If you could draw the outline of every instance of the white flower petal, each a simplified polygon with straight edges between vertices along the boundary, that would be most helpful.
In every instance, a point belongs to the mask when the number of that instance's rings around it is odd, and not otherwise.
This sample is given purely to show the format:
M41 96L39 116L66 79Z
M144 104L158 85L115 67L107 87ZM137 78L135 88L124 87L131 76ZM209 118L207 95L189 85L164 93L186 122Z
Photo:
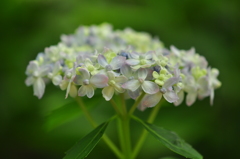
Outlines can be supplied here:
M175 106L177 106L181 104L183 102L184 98L184 92L182 89L181 91L177 93L179 99L175 102L174 103Z
M95 74L97 75L93 75L90 80L90 84L91 83L98 88L102 88L108 86L108 77L106 75L100 74Z
M88 85L87 88L87 96L88 98L92 98L94 94L94 88L90 85Z
M167 88L171 87L179 81L179 78L173 77L171 78L170 78L166 81L164 83L163 88Z
M113 70L117 70L117 69L121 68L121 66L125 63L126 59L125 57L121 56L117 56L115 57L114 57L110 63L111 66Z
M108 86L106 87L102 90L103 98L104 96L105 100L109 101L112 97L114 94L114 88L112 86Z
M127 77L130 78L131 77L133 73L131 67L130 66L125 64L126 65L124 65L120 68L121 74L122 74Z
M104 56L100 54L98 56L98 62L101 66L105 68L108 64L106 59L105 56Z
M140 89L135 90L137 91L133 91L127 90L128 94L132 99L136 99L140 94Z
M41 67L39 70L39 75L37 76L42 77L43 77L47 75L49 73L50 69L50 67L46 66L45 67Z
M88 91L87 86L83 85L79 88L78 92L78 96L85 96L87 93L87 89Z
M34 85L33 84L35 80L35 78L31 76L29 77L27 77L26 81L25 79L25 84L28 86Z
M148 60L151 59L152 59L153 53L151 50L149 53L148 51L145 55L144 53L144 58Z
M63 80L62 81L59 86L60 86L61 91L62 90L66 90L67 88L69 83L67 82L69 81Z
M90 74L88 70L84 68L80 68L79 70L81 78L84 80L86 79L90 79Z
M126 82L127 80L128 79L124 76L117 76L119 77L115 77L115 82L121 84Z
M158 92L159 91L159 87L156 83L149 81L144 81L141 86L142 86L142 88L144 91L145 92L149 94L154 94Z
M126 90L124 89L120 86L121 85L116 84L115 83L114 88L117 92L122 93Z
M54 76L52 80L53 84L57 86L58 85L60 84L62 80L62 76L60 75L56 75L58 76Z
M177 94L173 91L167 91L167 92L163 94L164 98L170 103L176 102L179 98L178 98Z
M180 52L175 46L171 45L170 48L173 53L178 56L180 56Z
M162 97L162 93L160 92L159 92L155 94L146 94L143 98L140 104L139 109L143 111L144 110L149 107L153 107L158 104Z
M72 98L75 98L77 95L77 87L75 85L71 84L69 94Z
M136 65L140 63L140 61L136 59L130 59L126 60L126 63L129 65Z
M198 83L199 86L198 93L199 98L203 98L210 95L209 81L208 81L206 77L203 77L199 79L197 83Z
M38 63L35 61L30 61L28 67L27 65L26 74L29 75L33 74L33 72L38 71L39 67L38 68Z
M210 104L213 105L214 95L214 89L211 89L210 94Z
M189 107L190 106L196 101L197 95L195 92L190 92L192 93L188 93L186 99L186 103Z
M138 70L138 78L144 80L145 80L148 74L148 71L145 69L142 68Z
M107 74L110 82L110 80L115 80L115 73L112 71L108 71Z
M122 88L127 89L133 91L137 90L140 86L141 85L139 81L137 80L131 80L127 82L122 85Z
M53 69L53 73L54 75L58 73L61 69L61 67L60 62L56 62Z
M42 98L43 95L45 90L45 84L42 78L37 78L34 82L33 85L34 93L35 97L36 95L39 99Z
M139 54L135 52L132 52L129 54L131 58L136 59L140 58L139 57Z

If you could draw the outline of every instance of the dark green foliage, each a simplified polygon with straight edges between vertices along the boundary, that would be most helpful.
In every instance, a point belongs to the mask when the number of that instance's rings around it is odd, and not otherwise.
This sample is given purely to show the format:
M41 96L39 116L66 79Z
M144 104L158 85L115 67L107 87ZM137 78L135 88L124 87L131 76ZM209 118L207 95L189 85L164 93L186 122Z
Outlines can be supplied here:
M104 133L105 130L108 124L108 122L105 122L100 125L95 129L87 135L84 137L76 144L69 150L66 153L66 157L65 155L64 159L83 159L88 156L88 155L96 145L99 141Z

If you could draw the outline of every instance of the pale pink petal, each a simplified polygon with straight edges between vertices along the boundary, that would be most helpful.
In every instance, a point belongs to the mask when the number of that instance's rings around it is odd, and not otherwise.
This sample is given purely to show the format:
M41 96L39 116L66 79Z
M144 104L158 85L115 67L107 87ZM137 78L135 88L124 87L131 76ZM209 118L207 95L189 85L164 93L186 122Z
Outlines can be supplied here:
M133 91L137 90L140 86L141 85L139 81L137 80L131 80L127 82L122 85L122 88L127 89Z
M98 56L98 62L101 66L105 68L108 64L106 59L105 56L104 56L100 54Z
M141 86L142 86L142 88L144 91L145 92L149 94L154 94L158 92L159 91L159 87L156 83L149 81L144 81Z
M90 84L91 83L98 88L102 88L108 86L108 77L106 75L100 74L95 74L97 75L93 75L90 80Z
M138 70L138 78L142 80L145 80L148 74L148 71L146 69L142 68Z
M105 100L109 101L112 97L114 94L114 88L112 86L108 86L106 87L102 90L103 98L104 96Z
M117 56L115 57L114 57L110 63L111 66L113 70L117 70L117 69L121 68L121 66L125 63L126 59L126 57L121 56Z
M167 91L167 92L163 94L164 98L170 103L176 102L179 98L178 98L177 94L173 91Z
M126 60L126 63L129 65L136 65L140 63L140 61L136 59L130 59Z
M162 93L160 92L158 92L158 93L150 95L151 94L146 94L143 98L139 106L139 109L143 111L144 110L149 107L153 107L158 104L162 97Z

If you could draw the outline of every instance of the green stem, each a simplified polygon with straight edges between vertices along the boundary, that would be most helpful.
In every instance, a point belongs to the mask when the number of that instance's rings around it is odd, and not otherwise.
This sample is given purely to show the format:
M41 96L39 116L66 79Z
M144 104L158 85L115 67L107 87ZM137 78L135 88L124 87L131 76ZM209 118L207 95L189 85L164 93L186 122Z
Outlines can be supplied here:
M129 159L133 158L130 156L132 156L131 151L131 144L130 129L130 121L128 116L123 116L125 117L120 118L120 126L122 131L120 133L123 139L122 138L123 142L123 147L122 147L124 155L124 159Z
M122 116L122 114L120 110L119 109L119 108L116 103L112 98L110 101L110 102L114 109L118 115Z
M83 111L87 119L91 124L95 129L97 126L97 124L92 117L88 111L86 107L81 98L82 97L77 97L75 98L78 104ZM104 141L108 146L114 153L118 158L122 158L123 155L122 154L116 146L109 138L105 133L102 138L103 138Z
M130 115L128 116L131 116L139 104L143 98L145 94L143 91L142 93L137 99L134 104L131 108L128 114Z
M119 135L121 147L124 155L122 159L131 159L131 145L130 128L130 118L127 111L125 102L123 94L120 94L121 103L118 103L122 105L116 105L116 103L112 100L111 104L112 104L114 108L115 106L115 111L116 109L116 108L121 108L121 113L118 113L119 116L118 122L119 130ZM116 113L117 112L119 111L119 109L117 109Z
M133 151L132 158L136 158L136 157L138 154L146 138L148 133L147 130L144 129L141 135L140 134L140 138L137 143ZM160 108L161 104L161 102L159 102L153 109L151 112L151 113L147 121L148 123L152 123L155 119Z
M122 105L123 113L126 114L127 114L127 110L124 96L124 93L121 93L120 96L121 102L122 100Z

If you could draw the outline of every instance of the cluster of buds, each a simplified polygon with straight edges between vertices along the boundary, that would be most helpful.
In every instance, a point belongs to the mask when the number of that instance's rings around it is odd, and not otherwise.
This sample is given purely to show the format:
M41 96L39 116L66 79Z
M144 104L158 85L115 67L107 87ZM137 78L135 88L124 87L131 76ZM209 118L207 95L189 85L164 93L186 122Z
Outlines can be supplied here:
M86 96L92 98L96 89L98 88L102 89L102 94L106 101L110 101L114 94L124 93L126 98L130 98L137 100L139 96L144 95L139 105L139 109L143 110L149 107L153 107L161 100L162 96L169 102L177 106L182 103L186 92L186 102L189 106L193 104L197 97L201 99L209 96L212 104L214 96L214 90L222 85L217 78L219 72L217 69L208 67L206 59L196 53L194 48L187 51L179 50L173 46L169 50L163 47L163 43L156 38L154 40L148 33L140 33L128 28L122 31L113 31L110 24L103 24L99 26L81 27L72 35L61 35L61 41L58 45L47 47L43 53L39 53L36 59L30 62L26 70L27 78L25 82L28 86L33 85L34 93L38 98L42 98L45 90L45 85L51 81L54 85L59 86L61 90L66 90L66 97Z

